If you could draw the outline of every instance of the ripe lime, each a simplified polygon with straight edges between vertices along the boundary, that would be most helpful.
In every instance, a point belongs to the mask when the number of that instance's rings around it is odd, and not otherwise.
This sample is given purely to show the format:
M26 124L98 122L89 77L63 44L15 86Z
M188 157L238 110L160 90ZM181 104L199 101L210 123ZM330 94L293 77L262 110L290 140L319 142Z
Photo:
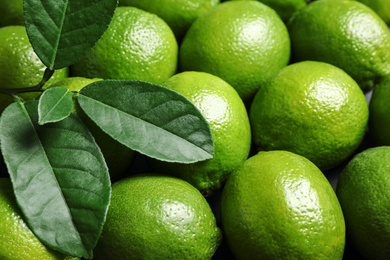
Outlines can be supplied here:
M69 259L79 259L66 256L58 252L52 250L44 246L28 227L22 216L16 201L13 191L10 179L8 178L0 178L0 255L0 259L13 260L24 260L28 259L30 260Z
M81 109L77 104L74 107L73 112L78 115L87 126L90 131L94 137L103 154L110 173L111 181L116 181L123 177L127 172L135 156L135 152L112 138L100 129ZM96 78L92 79L81 77L69 77L62 80L61 79L48 87L64 87L72 91L79 91L87 85L96 81L101 80Z
M341 174L337 186L337 194L344 213L348 235L355 247L366 259L379 260L390 259L390 249L389 245L390 237L390 216L389 212L390 198L390 146L384 146L367 149L355 156L348 164Z
M290 42L287 30L283 22L273 9L257 1L228 1L217 5L196 20L188 31L182 42L179 55L180 67L182 71L201 71L210 73L221 78L234 87L240 96L245 102L249 102L261 85L272 77L289 62L290 54Z
M42 79L46 67L39 59L35 53L30 43L24 26L8 26L0 28L0 87L9 88L31 87L39 83ZM13 102L13 97L0 93L0 113L10 104ZM50 84L57 80L64 78L68 76L68 68L57 70L47 84ZM26 100L34 99L41 93L37 92L31 92L19 95Z
M210 126L214 142L214 156L212 159L191 164L168 163L151 159L150 163L153 168L166 174L172 174L189 182L197 188L205 195L209 195L215 190L220 188L231 172L247 159L250 150L251 142L251 131L248 116L244 104L235 90L227 83L216 76L202 72L182 72L172 77L167 81L163 85L170 89L175 90L186 97L198 107L208 122Z
M0 27L2 27L10 25L24 25L23 10L23 0L0 0L0 8L1 12L0 21Z
M321 169L326 169L334 166L343 161L354 152L361 142L365 133L368 119L368 106L363 92L352 78L340 69L327 63L312 61L305 61L287 66L268 84L263 86L256 95L250 109L250 118L252 127L254 143L264 150L287 150L301 155L309 159Z
M133 6L158 15L160 17L168 24L174 33L178 41L181 41L191 24L201 15L207 11L220 2L220 0L151 0L145 0L141 1L135 0L120 0L118 4L125 6Z
M208 203L198 190L188 183L178 178L155 175L143 175L123 179L113 184L111 203L109 208L106 222L103 229L102 235L94 251L94 259L211 259L220 242L222 234L216 224L216 220Z
M257 0L259 1L274 9L282 19L283 21L287 22L292 15L298 10L304 8L309 0Z
M357 0L360 2L366 5L372 9L389 25L390 23L390 1L386 0Z
M118 79L141 80L159 84L167 79L175 73L177 67L178 45L174 35L172 31L166 23L158 16L134 7L118 7L107 30L96 44L82 59L71 66L72 75L91 78Z
M364 92L370 89L386 75L390 74L390 33L386 24L373 10L361 3L356 1L334 0L321 0L312 3L297 12L288 23L288 27L291 39L292 55L292 61L314 60L326 62L334 65L342 69L350 75L359 85Z
M370 114L369 121L369 131L376 145L385 145L390 146L390 77L387 77L380 83L376 86L372 94L370 102L369 110Z
M261 152L250 158L230 176L223 190L221 205L221 217L224 234L230 248L237 259L342 259L345 242L345 225L342 211L334 191L327 179L317 167L304 157L285 151L272 151L270 152Z

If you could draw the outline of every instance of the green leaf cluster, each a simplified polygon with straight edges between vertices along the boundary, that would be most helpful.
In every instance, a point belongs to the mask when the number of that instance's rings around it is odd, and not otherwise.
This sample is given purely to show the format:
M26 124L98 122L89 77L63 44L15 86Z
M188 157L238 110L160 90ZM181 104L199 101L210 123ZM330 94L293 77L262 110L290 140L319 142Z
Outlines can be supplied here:
M67 67L78 60L95 45L107 28L118 4L118 0L24 0L25 25L31 43L36 53L47 68L38 86L15 89L0 89L0 92L11 95L15 98L15 102L6 108L0 118L0 147L7 171L11 179L18 204L29 226L36 236L47 246L68 255L87 258L92 258L92 252L102 231L110 201L111 185L107 166L100 149L86 126L72 111L75 99L86 115L107 134L124 145L147 156L170 162L192 163L212 158L214 150L213 141L209 125L198 109L185 97L160 85L139 81L101 80L88 85L79 92L75 93L61 87L55 87L44 90L39 100L23 102L18 93L40 90L56 69Z

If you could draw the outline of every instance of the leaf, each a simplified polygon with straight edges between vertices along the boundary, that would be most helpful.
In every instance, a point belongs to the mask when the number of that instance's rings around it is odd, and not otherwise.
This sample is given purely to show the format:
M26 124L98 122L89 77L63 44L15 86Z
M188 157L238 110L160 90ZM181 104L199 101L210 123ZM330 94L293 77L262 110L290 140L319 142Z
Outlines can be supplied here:
M61 87L52 87L43 92L39 100L38 110L39 118L38 124L42 125L48 123L57 122L69 116L72 111L73 107L73 98L72 100L73 94L68 89Z
M40 240L51 248L68 255L88 258L92 258L92 250L95 246L101 233L107 212L111 191L108 170L101 153L92 136L81 121L73 114L59 122L40 126L36 123L38 118L37 111L38 101L29 101L25 103L13 103L5 109L0 119L0 138L1 148L13 185L17 201L30 228Z
M24 0L24 16L27 33L34 49L38 56L45 65L53 70L69 66L84 56L87 51L92 48L108 27L118 3L118 0Z
M78 102L85 113L105 132L116 140L130 148L148 156L165 161L187 163L200 161L212 158L214 150L212 135L208 123L196 106L191 103L188 99L174 91L158 85L140 81L123 81L105 80L95 82L83 88L77 97Z

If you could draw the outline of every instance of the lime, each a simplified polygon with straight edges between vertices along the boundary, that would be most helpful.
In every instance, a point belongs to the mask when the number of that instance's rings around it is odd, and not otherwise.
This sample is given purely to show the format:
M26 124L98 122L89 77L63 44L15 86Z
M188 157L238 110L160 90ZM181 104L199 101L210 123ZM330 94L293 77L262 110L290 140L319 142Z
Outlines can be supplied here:
M13 191L11 182L9 178L0 178L0 255L0 259L9 260L24 260L28 259L30 260L69 259L79 259L66 256L58 252L51 250L41 243L28 227L24 219L23 218L18 206Z
M348 238L350 238L357 251L361 253L366 259L381 260L390 259L390 250L389 246L390 236L390 216L389 212L390 198L390 146L384 146L367 149L356 155L348 164L341 174L337 186L337 194L344 213L347 229Z
M389 25L390 25L390 2L387 0L357 0L360 2L366 5L372 9Z
M0 0L0 8L1 12L0 21L0 27L2 27L10 25L24 25L23 10L23 0Z
M202 71L218 76L234 87L244 101L249 102L260 86L270 79L282 68L287 65L290 57L290 42L288 32L283 22L273 9L257 1L228 1L217 5L200 17L192 24L182 42L179 55L180 67L182 71Z
M172 31L166 23L156 15L139 9L134 7L118 7L107 30L96 44L82 59L71 66L72 76L78 76L90 78L117 79L140 80L160 84L174 74L177 68L178 44Z
M151 0L145 0L141 1L135 0L120 0L118 4L125 6L133 6L158 15L160 17L168 24L174 33L178 41L181 41L191 24L201 15L207 11L220 2L220 0Z
M282 19L286 23L292 15L298 10L304 8L309 0L257 0L259 1L274 9ZM248 1L253 1L251 0L245 0Z
M223 190L221 205L221 217L224 234L230 248L237 259L342 259L345 245L345 224L342 211L333 188L320 170L312 163L304 157L285 151L271 151L269 152L261 152L250 158L230 176Z
M336 165L348 158L356 149L364 137L368 120L368 106L364 94L355 81L341 69L327 63L312 61L304 61L287 66L268 84L263 86L256 95L250 109L250 118L252 127L254 143L261 149L268 150L287 150L301 155L309 159L321 169L327 169Z
M291 39L292 55L292 61L314 60L326 62L334 65L342 69L352 77L359 85L363 91L369 90L385 76L390 74L390 32L384 21L371 9L365 5L356 1L334 0L323 0L313 2L306 7L296 12L288 24Z
M216 224L216 220L208 203L198 190L188 183L178 178L147 174L149 175L135 176L123 179L113 184L111 202L101 237L94 251L94 259L211 259L220 242L222 234Z
M43 64L35 53L29 41L26 30L24 26L8 26L0 28L0 87L7 88L12 88L31 87L37 85L42 79L46 66ZM64 68L56 71L50 80L45 84L50 84L58 80L68 76L68 68ZM13 97L0 93L0 113L10 104L13 102ZM40 93L38 92L22 93L20 96L26 100L35 99Z
M251 145L251 131L248 117L245 106L236 91L227 83L218 77L205 72L183 72L173 76L162 85L176 91L186 97L198 107L208 122L210 126L214 142L214 157L208 160L190 164L171 163L154 160L149 163L153 169L167 174L172 174L189 182L197 188L205 195L209 195L214 191L220 188L231 172L247 159Z
M390 146L390 83L390 77L387 77L380 83L376 86L372 94L370 102L369 110L370 114L369 121L369 131L376 145L385 145Z
M96 141L102 152L109 170L111 181L116 181L118 180L128 173L128 170L133 161L135 154L135 152L112 138L100 129L81 109L76 102L74 107L73 112L78 115L87 126L90 131L94 137ZM49 86L49 88L54 87L64 87L72 91L80 91L83 87L96 81L101 80L96 78L92 79L81 77L70 77L60 80Z

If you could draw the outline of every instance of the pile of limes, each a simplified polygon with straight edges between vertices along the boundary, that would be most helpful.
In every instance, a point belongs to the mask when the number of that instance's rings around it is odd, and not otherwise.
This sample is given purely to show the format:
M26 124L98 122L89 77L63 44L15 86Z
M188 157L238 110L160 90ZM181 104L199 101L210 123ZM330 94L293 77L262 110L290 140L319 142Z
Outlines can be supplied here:
M143 157L114 141L89 120L75 103L74 111L87 124L102 150L113 182L111 202L103 232L94 252L95 259L223 259L348 259L347 245L351 245L357 256L367 259L390 259L390 29L390 0L327 0L243 1L195 0L119 0L119 5L108 29L94 47L80 60L68 68L58 71L44 87L63 86L75 92L95 80L110 79L140 80L162 85L183 95L196 105L209 123L214 141L215 153L212 159L191 164L169 163ZM0 87L13 88L32 86L40 81L44 66L31 48L23 23L22 0L0 0ZM9 180L2 178L0 186L0 259L65 259L62 255L45 248L27 227L16 205ZM12 101L8 96L0 94L0 112ZM328 173L337 171L336 184L330 185ZM23 95L26 100L36 98L38 93ZM0 171L0 177L6 177L6 173Z

